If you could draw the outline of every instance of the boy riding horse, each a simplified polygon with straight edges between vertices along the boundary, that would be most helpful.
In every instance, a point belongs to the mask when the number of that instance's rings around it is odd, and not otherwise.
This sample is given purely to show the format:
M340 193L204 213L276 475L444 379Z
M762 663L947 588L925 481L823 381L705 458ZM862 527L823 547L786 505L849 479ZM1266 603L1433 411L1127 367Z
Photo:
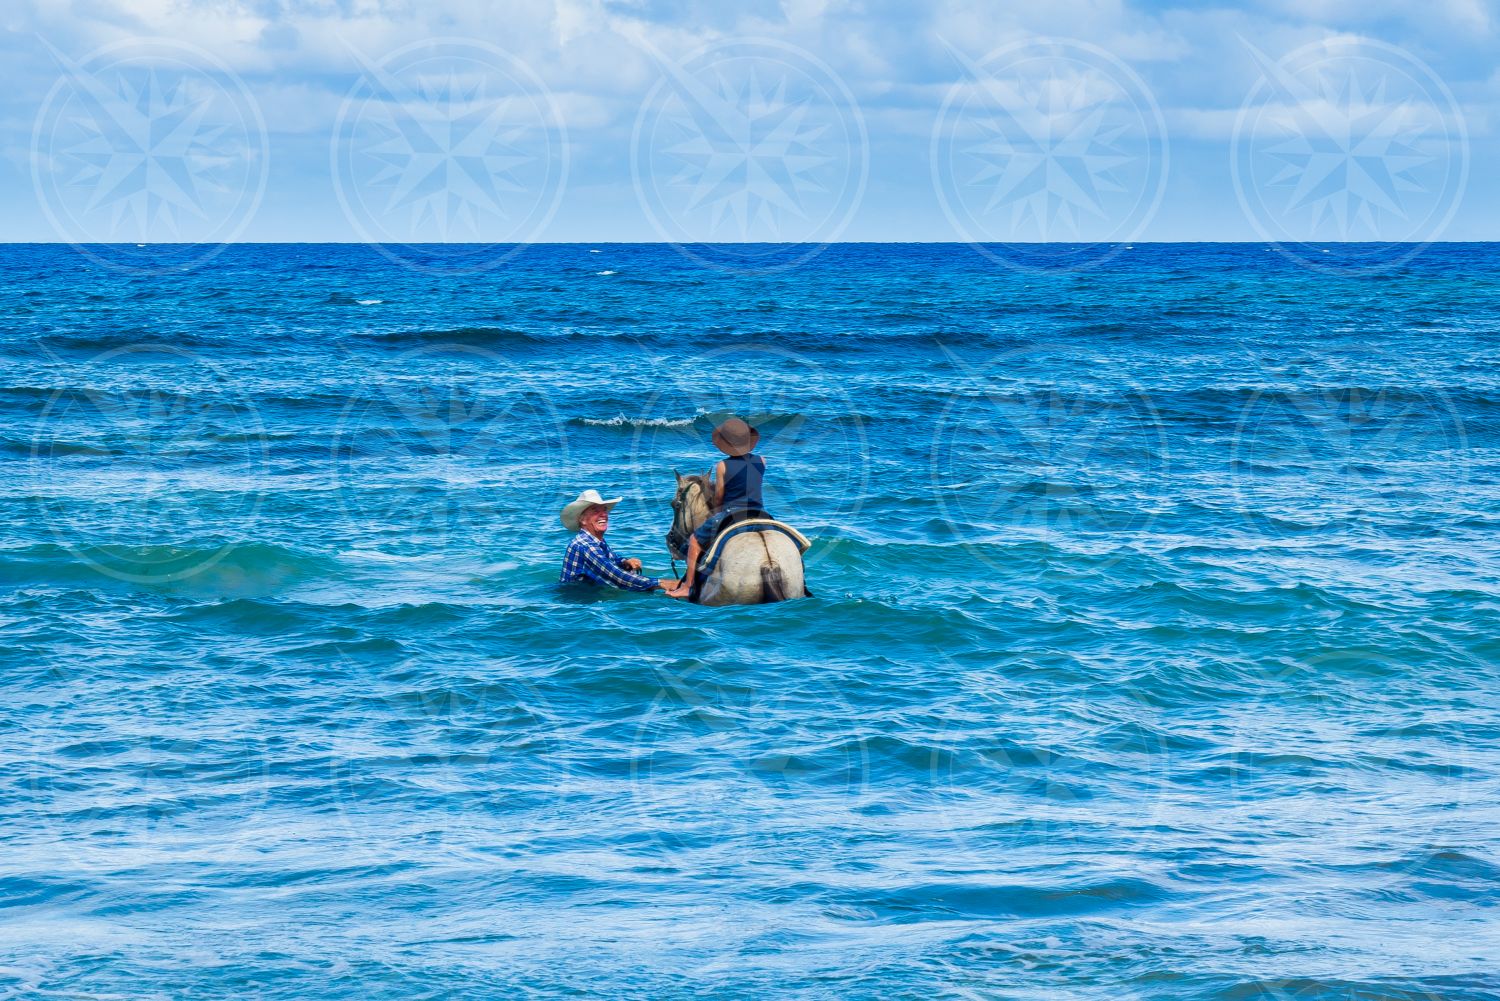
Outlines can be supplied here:
M753 453L759 439L759 431L735 416L725 421L714 430L712 437L713 444L728 457L717 463L714 472L713 514L702 523L689 539L686 558L687 566L682 590L690 594L696 577L698 561L703 550L710 545L723 522L733 513L749 511L763 512L762 484L766 465L764 459Z

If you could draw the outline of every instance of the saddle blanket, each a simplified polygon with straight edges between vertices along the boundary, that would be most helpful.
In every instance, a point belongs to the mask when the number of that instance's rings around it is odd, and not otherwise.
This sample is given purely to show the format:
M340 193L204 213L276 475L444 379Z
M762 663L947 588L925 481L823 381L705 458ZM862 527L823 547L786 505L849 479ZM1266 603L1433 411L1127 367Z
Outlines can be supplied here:
M716 565L723 547L730 538L750 532L776 531L788 536L797 544L799 551L805 553L810 547L810 542L796 529L782 522L767 518L756 518L737 522L719 533L700 559L698 572L701 579L710 574Z

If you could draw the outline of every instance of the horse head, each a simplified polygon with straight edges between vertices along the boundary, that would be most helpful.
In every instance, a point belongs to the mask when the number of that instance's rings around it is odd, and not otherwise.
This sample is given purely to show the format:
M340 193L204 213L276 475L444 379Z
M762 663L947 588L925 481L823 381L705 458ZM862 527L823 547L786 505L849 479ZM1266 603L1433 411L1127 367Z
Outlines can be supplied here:
M711 474L693 475L684 475L674 470L677 484L672 506L673 512L673 524L666 537L669 552L676 558L685 558L687 542L692 533L711 514L710 497Z

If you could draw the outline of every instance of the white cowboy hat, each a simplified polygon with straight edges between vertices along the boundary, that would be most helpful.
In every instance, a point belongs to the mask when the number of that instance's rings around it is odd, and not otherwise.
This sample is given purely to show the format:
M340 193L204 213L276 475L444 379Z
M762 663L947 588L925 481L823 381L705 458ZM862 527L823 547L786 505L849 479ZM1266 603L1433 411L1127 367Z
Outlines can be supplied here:
M605 499L595 490L590 489L584 491L573 501L569 503L562 509L560 517L563 525L570 531L579 531L579 519L583 512L589 508L596 505L611 508L620 502L622 498Z

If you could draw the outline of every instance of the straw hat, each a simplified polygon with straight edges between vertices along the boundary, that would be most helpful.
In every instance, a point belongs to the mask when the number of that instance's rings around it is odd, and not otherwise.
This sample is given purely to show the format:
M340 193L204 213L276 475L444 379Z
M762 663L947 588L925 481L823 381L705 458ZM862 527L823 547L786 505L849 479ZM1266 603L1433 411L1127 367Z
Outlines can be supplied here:
M738 417L733 417L726 420L715 429L712 436L713 444L720 450L730 456L744 455L753 451L759 440L759 432Z
M595 489L583 490L575 500L569 503L562 509L560 517L563 525L570 531L578 531L580 527L579 520L584 511L593 506L603 506L611 509L623 498L604 499Z

